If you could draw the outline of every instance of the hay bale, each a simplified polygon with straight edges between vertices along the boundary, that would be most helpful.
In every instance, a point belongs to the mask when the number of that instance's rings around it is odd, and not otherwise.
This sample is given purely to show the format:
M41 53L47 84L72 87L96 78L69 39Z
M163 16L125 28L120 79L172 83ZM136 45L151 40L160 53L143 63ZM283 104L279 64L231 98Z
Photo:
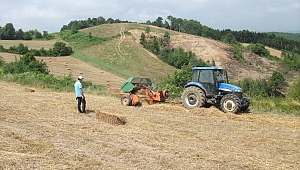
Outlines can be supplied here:
M120 117L113 115L112 115L98 111L97 110L96 115L97 120L108 123L114 125L125 125L126 123L126 117Z
M35 90L30 88L25 88L25 90L23 91L28 92L35 92Z

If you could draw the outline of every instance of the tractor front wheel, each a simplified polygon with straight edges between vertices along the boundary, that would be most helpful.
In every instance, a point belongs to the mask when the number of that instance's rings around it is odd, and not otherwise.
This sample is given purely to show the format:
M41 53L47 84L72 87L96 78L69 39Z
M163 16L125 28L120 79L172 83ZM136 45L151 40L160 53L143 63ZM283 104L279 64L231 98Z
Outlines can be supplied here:
M130 96L126 94L122 96L121 99L121 104L125 106L131 106L132 104L132 100Z
M243 112L248 110L248 108L250 104L250 99L244 94L243 93L242 104L240 111L244 111Z
M240 105L240 100L236 95L230 94L228 94L223 96L220 102L221 102L220 104L222 111L226 113L228 112L233 113L237 113L240 109L241 103Z
M185 89L182 94L182 99L184 107L188 109L198 108L204 106L206 98L203 91L199 88L194 86L190 86Z

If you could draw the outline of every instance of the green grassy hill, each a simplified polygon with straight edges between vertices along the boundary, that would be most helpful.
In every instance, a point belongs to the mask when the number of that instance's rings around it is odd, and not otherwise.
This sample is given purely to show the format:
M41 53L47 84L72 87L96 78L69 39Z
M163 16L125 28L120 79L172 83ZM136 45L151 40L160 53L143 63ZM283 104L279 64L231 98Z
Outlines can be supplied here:
M133 76L148 77L155 82L161 82L166 79L167 79L168 75L172 75L176 69L166 64L157 58L151 53L146 50L139 44L139 40L134 36L129 33L132 30L145 30L146 26L144 25L129 23L124 24L106 24L81 30L79 31L87 34L85 35L91 34L93 38L98 37L98 38L107 39L101 43L88 45L85 43L79 43L77 40L68 42L74 49L75 52L73 56L81 60L92 64L97 67L115 74L121 77L126 78ZM156 28L155 32L164 32L161 30ZM115 37L113 38L107 38L109 37Z

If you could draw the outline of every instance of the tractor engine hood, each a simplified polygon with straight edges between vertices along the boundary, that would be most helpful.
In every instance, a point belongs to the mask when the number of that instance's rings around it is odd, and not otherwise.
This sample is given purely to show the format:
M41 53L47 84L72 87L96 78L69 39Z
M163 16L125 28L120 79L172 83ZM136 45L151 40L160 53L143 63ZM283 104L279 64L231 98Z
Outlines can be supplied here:
M219 83L219 88L217 89L221 91L234 92L242 92L242 88L239 87L231 84L221 83Z

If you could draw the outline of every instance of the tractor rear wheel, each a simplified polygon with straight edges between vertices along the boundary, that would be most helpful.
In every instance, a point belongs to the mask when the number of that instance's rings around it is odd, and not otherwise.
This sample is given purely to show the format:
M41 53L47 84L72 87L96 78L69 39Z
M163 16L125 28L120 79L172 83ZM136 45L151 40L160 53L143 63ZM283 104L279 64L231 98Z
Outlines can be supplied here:
M223 96L220 102L220 104L222 111L226 113L228 112L233 113L237 113L240 109L241 105L240 103L240 99L235 95L231 94L227 94Z
M182 96L183 106L188 109L190 109L202 107L206 104L205 103L206 98L203 91L199 88L194 86L189 86L191 87L188 87L183 91Z
M132 104L132 100L130 96L126 94L124 94L121 98L121 104L125 106L131 106Z

